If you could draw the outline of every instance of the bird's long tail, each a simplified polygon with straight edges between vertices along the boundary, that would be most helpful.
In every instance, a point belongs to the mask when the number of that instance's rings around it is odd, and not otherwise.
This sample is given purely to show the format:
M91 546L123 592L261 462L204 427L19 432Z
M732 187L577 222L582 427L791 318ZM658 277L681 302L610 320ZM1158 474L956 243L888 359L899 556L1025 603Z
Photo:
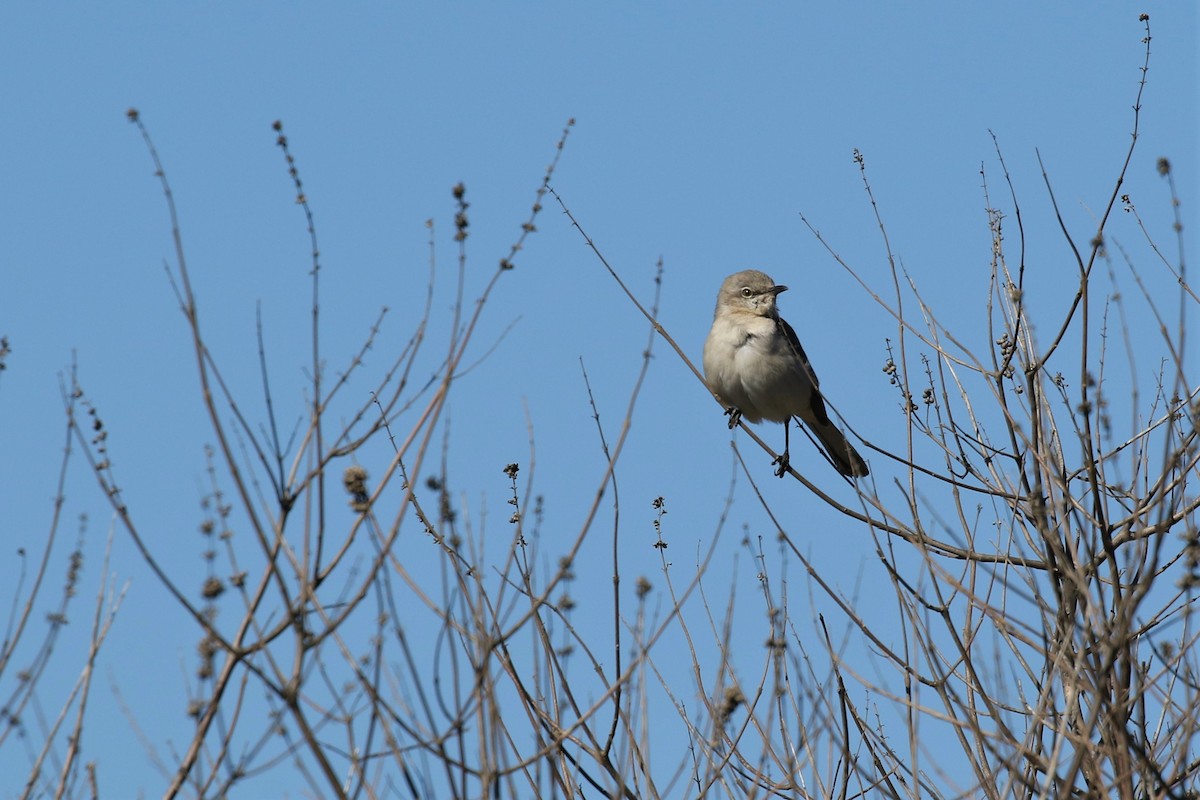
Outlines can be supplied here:
M865 462L857 451L838 428L829 422L823 423L814 423L806 421L806 425L818 438L835 466L841 474L852 477L863 477L869 474L869 470Z

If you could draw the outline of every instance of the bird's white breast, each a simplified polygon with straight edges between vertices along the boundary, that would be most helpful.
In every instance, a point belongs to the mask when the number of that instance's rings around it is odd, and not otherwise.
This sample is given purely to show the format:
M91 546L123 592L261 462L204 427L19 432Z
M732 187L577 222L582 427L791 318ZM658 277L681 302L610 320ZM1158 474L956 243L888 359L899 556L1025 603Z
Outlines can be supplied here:
M704 369L709 386L725 404L736 407L749 422L760 422L763 418L780 422L797 413L799 408L809 400L806 382L797 378L793 357L778 330L774 318L751 314L727 314L719 315L715 320L704 348Z

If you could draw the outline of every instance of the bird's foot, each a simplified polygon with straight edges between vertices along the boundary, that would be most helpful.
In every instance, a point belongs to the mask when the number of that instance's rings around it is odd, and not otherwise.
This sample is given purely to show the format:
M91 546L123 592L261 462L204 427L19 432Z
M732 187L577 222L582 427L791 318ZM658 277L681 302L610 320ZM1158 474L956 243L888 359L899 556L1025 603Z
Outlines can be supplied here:
M735 407L730 407L725 410L725 415L729 417L728 428L732 430L734 428L740 423L742 416L742 412Z
M788 471L790 467L790 462L789 453L786 451L772 461L772 465L778 465L774 474L778 477L782 478Z

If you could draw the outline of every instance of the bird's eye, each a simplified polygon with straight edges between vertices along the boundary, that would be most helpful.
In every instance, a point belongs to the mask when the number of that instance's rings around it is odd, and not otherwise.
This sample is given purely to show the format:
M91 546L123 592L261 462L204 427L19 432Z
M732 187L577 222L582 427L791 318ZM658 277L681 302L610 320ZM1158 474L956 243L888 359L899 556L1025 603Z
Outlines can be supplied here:
M741 291L742 296L748 298L752 296L753 294L752 290L748 287L743 287Z

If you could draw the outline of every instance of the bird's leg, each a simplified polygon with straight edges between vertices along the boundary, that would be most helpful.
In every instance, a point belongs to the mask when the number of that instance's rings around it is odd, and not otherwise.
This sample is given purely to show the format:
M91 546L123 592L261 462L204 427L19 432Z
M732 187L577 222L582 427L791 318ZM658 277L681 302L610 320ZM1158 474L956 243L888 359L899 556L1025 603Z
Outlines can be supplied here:
M741 420L742 412L735 407L731 406L725 410L725 415L729 417L728 426L731 430L737 426Z
M783 453L772 462L773 465L779 465L774 474L781 478L788 472L790 465L790 457L789 453L790 445L790 417L784 421L785 435L785 447Z

